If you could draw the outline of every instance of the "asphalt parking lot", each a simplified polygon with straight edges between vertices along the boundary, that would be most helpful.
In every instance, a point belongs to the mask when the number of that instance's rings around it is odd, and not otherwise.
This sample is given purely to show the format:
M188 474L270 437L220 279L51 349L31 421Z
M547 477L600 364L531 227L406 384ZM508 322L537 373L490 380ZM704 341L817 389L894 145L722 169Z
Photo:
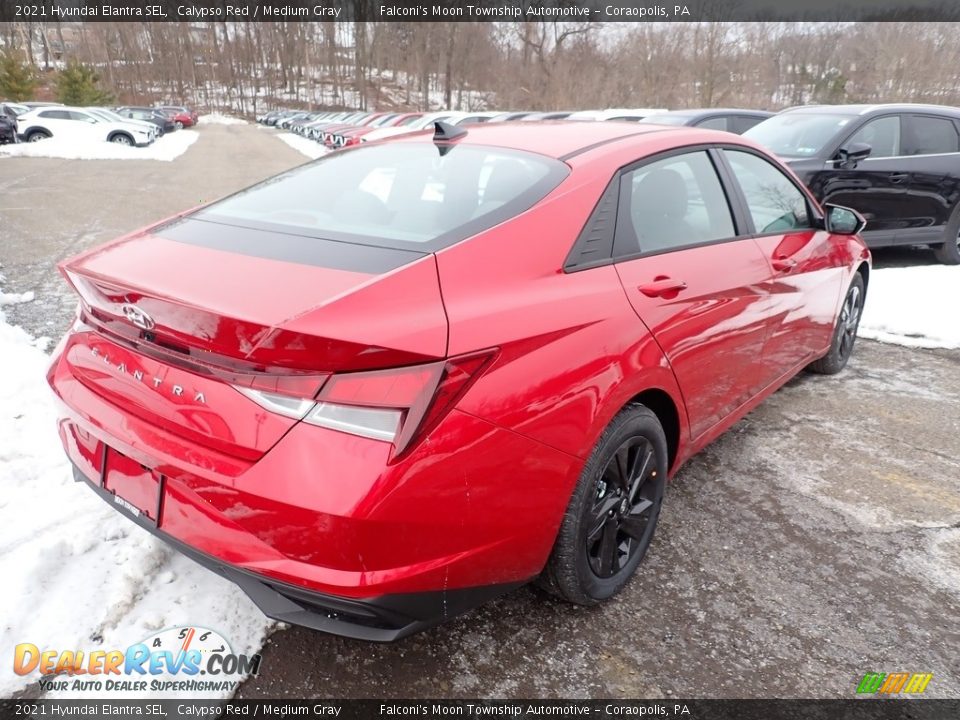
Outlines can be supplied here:
M641 573L616 600L593 610L566 606L525 588L454 622L391 645L370 645L295 628L278 630L265 647L261 675L242 686L240 697L665 697L851 697L864 672L933 672L927 696L960 698L960 370L960 351L924 351L860 340L849 369L835 377L800 375L682 469L669 488L660 527ZM0 158L0 258L8 292L35 291L35 301L5 308L9 320L37 335L57 336L67 327L76 301L56 271L54 263L78 251L307 160L265 130L239 125L200 127L201 138L175 162ZM911 261L901 253L878 258L878 266Z

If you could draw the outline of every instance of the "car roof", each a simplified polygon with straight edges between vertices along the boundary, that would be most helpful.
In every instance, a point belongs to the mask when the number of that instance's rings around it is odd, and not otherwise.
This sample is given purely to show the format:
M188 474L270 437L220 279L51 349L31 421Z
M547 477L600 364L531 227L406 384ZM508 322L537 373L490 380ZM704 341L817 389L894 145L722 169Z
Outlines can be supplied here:
M560 120L513 123L484 123L458 126L468 132L452 142L473 145L481 145L533 152L560 160L624 138L669 132L679 139L684 141L689 136L689 143L682 142L678 144L692 144L698 141L707 143L716 142L718 137L728 141L731 136L727 133L676 126L611 121L600 123L585 123L581 121ZM425 130L390 138L390 142L432 142L433 130Z
M921 112L925 111L951 115L960 118L960 108L931 104L909 103L890 103L888 104L860 104L838 105L808 105L791 107L781 111L783 113L839 113L853 115L862 115L877 114L885 112Z
M713 115L725 115L729 114L744 115L751 115L767 117L773 115L773 112L753 109L733 108L696 108L692 109L679 109L656 114L681 117L697 117Z

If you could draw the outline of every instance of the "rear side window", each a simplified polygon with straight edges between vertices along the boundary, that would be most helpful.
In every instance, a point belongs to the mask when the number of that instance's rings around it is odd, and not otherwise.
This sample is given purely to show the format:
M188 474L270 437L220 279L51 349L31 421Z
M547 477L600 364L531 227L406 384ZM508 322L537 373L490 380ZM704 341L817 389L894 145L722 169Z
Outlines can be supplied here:
M622 176L619 214L615 244L617 255L661 252L710 241L734 237L736 233L729 204L712 162L705 150L668 157L645 165Z
M764 117L750 116L735 116L730 119L730 131L738 134L742 134L765 119Z
M715 117L706 119L697 123L696 122L696 127L707 129L726 131L728 130L728 120L724 117Z
M725 155L742 190L757 233L770 234L798 229L810 228L810 215L806 197L783 172L767 161L748 152L729 150L724 150Z
M65 111L55 110L42 111L44 112L39 113L38 117L46 119L51 119L66 120L70 119L69 113Z
M960 142L955 124L951 119L917 115L905 117L905 126L903 154L908 155L920 155L958 152Z
M564 179L570 169L559 161L536 154L493 147L454 145L439 148L433 144L417 142L377 145L333 153L320 160L275 177L198 212L196 218L336 240L427 251L444 247L489 228L531 207Z
M844 145L848 146L854 143L864 143L871 146L871 157L894 157L901 154L901 122L899 116L895 115L875 119L868 122L853 134Z

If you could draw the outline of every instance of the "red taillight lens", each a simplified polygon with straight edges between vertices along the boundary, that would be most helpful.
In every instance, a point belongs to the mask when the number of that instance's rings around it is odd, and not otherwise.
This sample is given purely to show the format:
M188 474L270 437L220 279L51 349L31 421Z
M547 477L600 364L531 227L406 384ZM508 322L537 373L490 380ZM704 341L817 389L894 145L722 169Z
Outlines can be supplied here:
M327 382L317 397L317 404L303 419L309 423L359 435L392 442L395 448L394 457L401 455L435 427L495 358L496 350L488 350L435 363L385 370L334 375Z

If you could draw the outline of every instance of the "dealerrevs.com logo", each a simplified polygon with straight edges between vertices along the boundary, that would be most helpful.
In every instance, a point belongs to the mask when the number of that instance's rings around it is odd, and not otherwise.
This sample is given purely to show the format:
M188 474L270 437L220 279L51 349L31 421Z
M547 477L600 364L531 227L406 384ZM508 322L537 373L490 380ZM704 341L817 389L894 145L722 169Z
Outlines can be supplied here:
M19 675L38 673L41 690L45 692L112 692L116 693L165 692L230 692L245 676L258 674L261 661L260 654L247 655L234 653L228 641L216 631L201 627L174 627L162 631L124 649L87 649L65 650L41 648L31 643L19 643L14 650L14 672Z

